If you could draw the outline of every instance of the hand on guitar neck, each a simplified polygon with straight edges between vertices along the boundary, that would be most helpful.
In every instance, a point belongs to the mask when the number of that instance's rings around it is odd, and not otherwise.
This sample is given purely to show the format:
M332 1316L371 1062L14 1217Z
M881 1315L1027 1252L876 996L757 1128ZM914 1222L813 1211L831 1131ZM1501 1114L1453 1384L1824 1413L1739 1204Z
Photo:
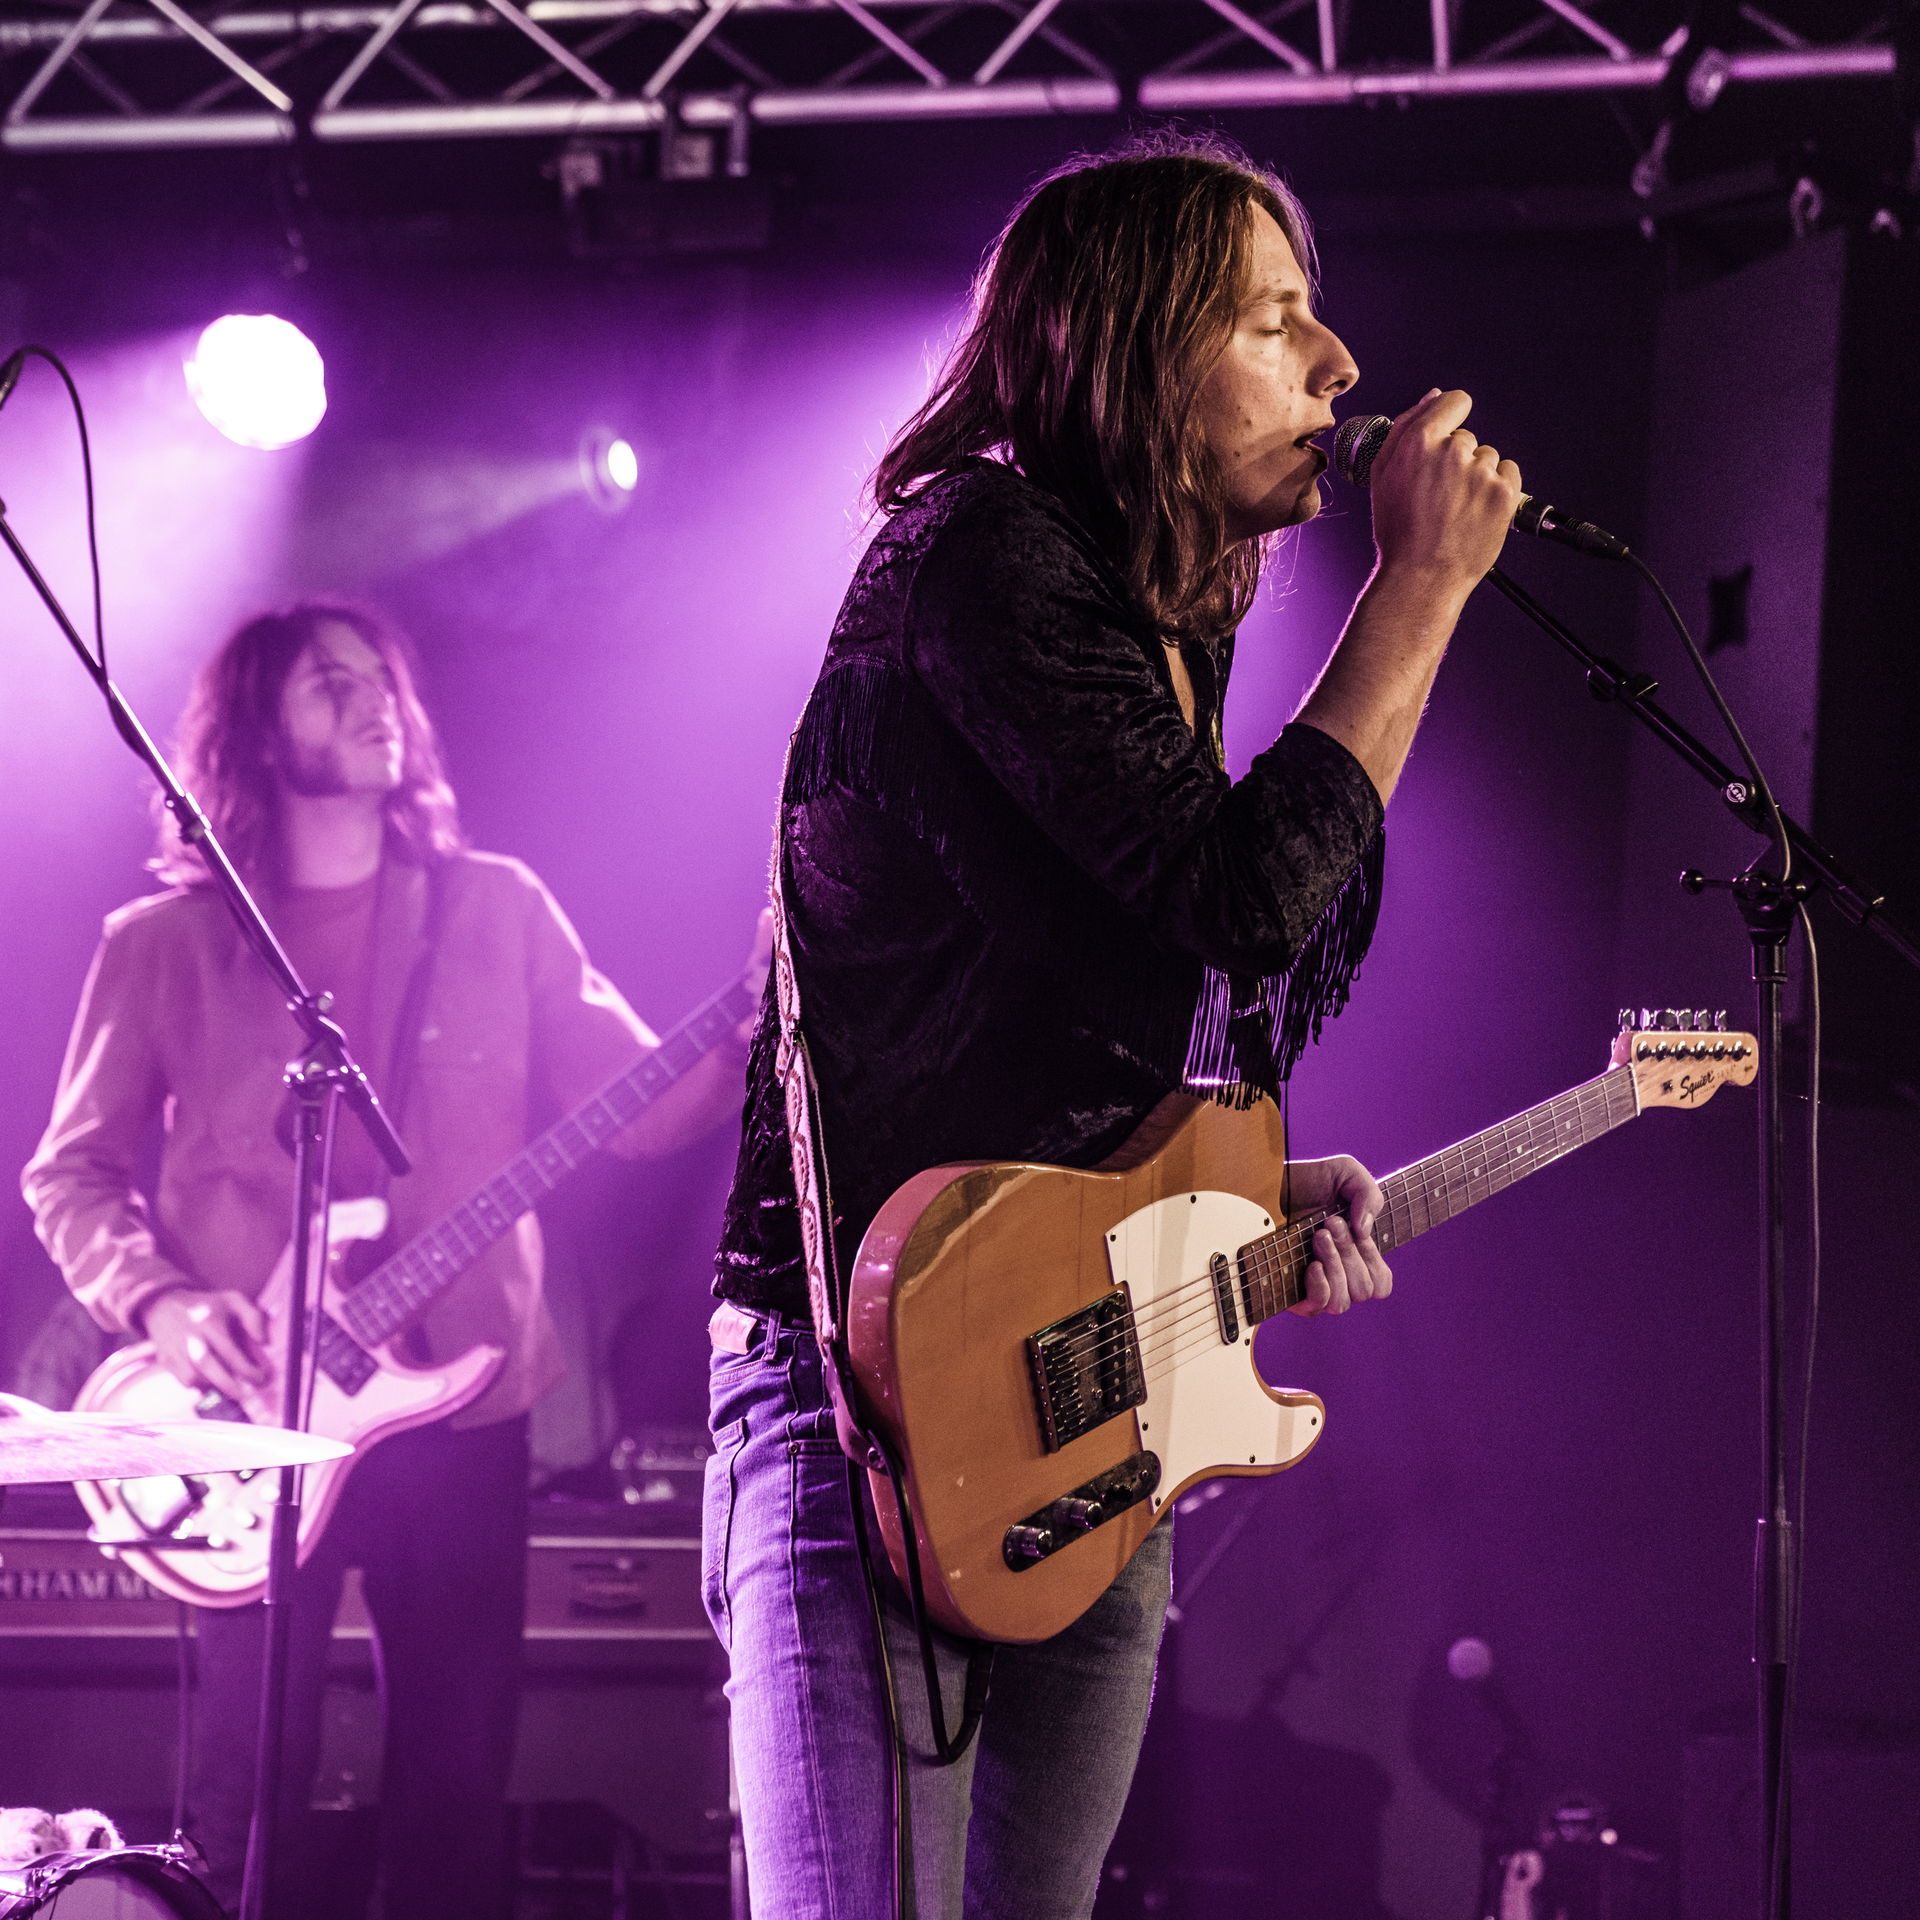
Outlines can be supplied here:
M1372 1225L1384 1209L1384 1194L1375 1179L1350 1155L1289 1163L1290 1211L1296 1214L1326 1211L1329 1217L1315 1233L1312 1244L1314 1257L1305 1270L1306 1294L1287 1311L1303 1317L1344 1312L1352 1305L1389 1296L1393 1277L1373 1238Z
M211 1388L236 1403L249 1399L249 1390L264 1387L273 1379L274 1368L267 1351L268 1325L264 1312L252 1298L235 1290L180 1286L150 1299L141 1317L146 1338L152 1342L156 1358L177 1380L193 1388Z

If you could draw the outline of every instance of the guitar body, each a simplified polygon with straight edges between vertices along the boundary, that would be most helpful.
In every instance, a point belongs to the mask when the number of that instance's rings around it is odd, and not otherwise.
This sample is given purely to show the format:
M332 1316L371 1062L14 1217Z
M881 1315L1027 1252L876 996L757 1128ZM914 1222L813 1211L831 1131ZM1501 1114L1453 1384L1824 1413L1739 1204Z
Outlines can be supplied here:
M328 1523L357 1454L392 1434L441 1419L478 1398L506 1358L501 1348L483 1344L439 1366L416 1367L399 1358L398 1343L421 1315L540 1198L554 1191L755 1013L760 982L743 977L707 999L631 1068L550 1127L468 1198L347 1289L340 1282L346 1254L355 1244L377 1241L386 1231L389 1209L377 1198L338 1202L328 1210L326 1258L317 1261L323 1318L313 1364L310 1431L349 1442L356 1454L306 1468L297 1552L304 1563ZM197 1606L236 1607L263 1597L277 1471L80 1485L79 1492L96 1523L93 1536L166 1593ZM268 1351L280 1358L272 1380L238 1407L175 1381L144 1342L113 1354L84 1385L75 1408L173 1420L212 1417L281 1425L291 1254L289 1247L259 1298L269 1324ZM114 1544L159 1535L214 1543L181 1551Z
M120 1548L120 1558L157 1588L192 1605L239 1607L264 1597L272 1511L278 1495L278 1470L123 1482L79 1483L79 1493L103 1542L164 1532L223 1544L178 1552ZM369 1350L378 1367L351 1393L323 1369L316 1370L310 1431L349 1442L356 1454L305 1467L298 1552L303 1564L327 1525L357 1457L382 1438L444 1417L479 1397L505 1359L500 1347L480 1346L443 1365L423 1368L404 1364L389 1346ZM118 1350L90 1377L76 1400L75 1409L173 1421L205 1417L200 1390L182 1384L158 1362L149 1342ZM341 1267L351 1245L378 1239L387 1226L387 1207L375 1198L336 1203L329 1212L322 1308L337 1322L342 1316ZM268 1322L268 1352L285 1355L292 1254L289 1246L259 1299ZM241 1411L255 1424L280 1426L283 1367L277 1365L271 1381L248 1394Z
M894 1570L909 1582L912 1534L930 1616L960 1635L1019 1644L1048 1638L1076 1620L1119 1574L1168 1503L1203 1477L1268 1474L1298 1462L1322 1434L1325 1408L1314 1394L1269 1388L1251 1363L1254 1327L1303 1300L1320 1209L1284 1214L1285 1144L1280 1114L1269 1100L1238 1112L1179 1093L1163 1101L1111 1163L1089 1172L1016 1162L939 1166L908 1181L882 1207L860 1245L849 1284L847 1344L866 1415L901 1464L914 1524L909 1531L886 1474L869 1476ZM1695 1111L1722 1086L1753 1083L1758 1044L1703 1012L1666 1012L1635 1027L1625 1015L1605 1073L1384 1178L1373 1239L1387 1253L1656 1106Z
M922 1544L921 1567L929 1613L945 1628L966 1636L1019 1644L1048 1638L1080 1616L1118 1575L1169 1502L1196 1480L1221 1474L1268 1475L1301 1460L1323 1431L1324 1407L1314 1394L1269 1388L1253 1366L1251 1323L1228 1343L1212 1289L1168 1312L1138 1342L1145 1397L1136 1405L1055 1446L1044 1427L1029 1339L1124 1289L1134 1316L1147 1323L1154 1302L1208 1274L1210 1263L1279 1227L1285 1158L1282 1119L1270 1100L1240 1112L1178 1094L1163 1102L1114 1162L1093 1172L1017 1163L937 1167L907 1183L883 1207L861 1243L849 1284L849 1348L868 1412L901 1456ZM1010 1564L1007 1531L1147 1455L1159 1463L1153 1489L1042 1558ZM895 1571L907 1578L906 1535L887 1477L872 1475L873 1492Z

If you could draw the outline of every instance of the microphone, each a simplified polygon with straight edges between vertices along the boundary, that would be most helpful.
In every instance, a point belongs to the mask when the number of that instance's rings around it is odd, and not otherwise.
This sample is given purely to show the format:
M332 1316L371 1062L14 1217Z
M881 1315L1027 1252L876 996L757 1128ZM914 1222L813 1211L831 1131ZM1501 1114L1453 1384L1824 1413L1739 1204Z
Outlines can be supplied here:
M1515 530L1571 547L1594 557L1622 561L1631 558L1625 542L1591 523L1578 520L1529 495L1523 495L1512 523ZM1335 432L1331 463L1340 476L1359 487L1368 487L1371 468L1393 423L1386 415L1349 417Z
M1447 1651L1446 1664L1451 1676L1477 1693L1506 1733L1511 1751L1518 1755L1531 1753L1530 1737L1496 1670L1493 1651L1488 1642L1477 1636L1466 1636L1454 1642Z

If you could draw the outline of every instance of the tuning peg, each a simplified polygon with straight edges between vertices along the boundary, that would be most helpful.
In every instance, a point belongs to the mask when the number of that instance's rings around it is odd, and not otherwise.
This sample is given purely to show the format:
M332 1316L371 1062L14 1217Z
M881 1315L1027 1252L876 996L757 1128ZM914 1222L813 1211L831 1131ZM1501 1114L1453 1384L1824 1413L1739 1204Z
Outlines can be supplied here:
M1648 1030L1654 1028L1657 1024L1655 1012L1651 1008L1641 1007L1638 1026L1642 1030Z
M1629 1007L1624 1007L1619 1010L1618 1018L1620 1031L1632 1031L1634 1027L1633 1009Z
M1714 1030L1723 1033L1728 1031L1728 1017L1725 1009L1720 1009L1714 1015Z
M1692 1025L1694 1030L1703 1032L1712 1030L1709 1012L1704 1009L1694 1010L1692 1018Z
M1675 1010L1673 1016L1675 1028L1682 1031L1691 1030L1693 1023L1693 1017L1690 1010Z

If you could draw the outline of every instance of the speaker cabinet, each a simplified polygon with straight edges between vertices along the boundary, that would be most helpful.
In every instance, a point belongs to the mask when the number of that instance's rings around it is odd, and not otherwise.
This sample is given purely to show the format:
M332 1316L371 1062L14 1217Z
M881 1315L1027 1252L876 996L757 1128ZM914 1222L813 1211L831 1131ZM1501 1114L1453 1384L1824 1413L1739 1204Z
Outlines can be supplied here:
M1662 316L1653 399L1646 525L1639 545L1687 617L1780 799L1868 889L1882 892L1909 932L1920 934L1920 613L1920 383L1911 374L1912 342L1920 336L1920 259L1913 248L1838 232L1812 239L1707 283L1668 294ZM1678 1005L1729 1005L1744 1025L1751 1001L1744 930L1725 894L1683 899L1674 878L1687 865L1724 878L1752 859L1764 843L1724 815L1712 793L1649 738L1634 743L1620 996ZM1831 1095L1869 1103L1920 1103L1920 978L1869 934L1818 908ZM1739 758L1650 596L1639 625L1638 663L1662 682L1659 698L1734 767Z

